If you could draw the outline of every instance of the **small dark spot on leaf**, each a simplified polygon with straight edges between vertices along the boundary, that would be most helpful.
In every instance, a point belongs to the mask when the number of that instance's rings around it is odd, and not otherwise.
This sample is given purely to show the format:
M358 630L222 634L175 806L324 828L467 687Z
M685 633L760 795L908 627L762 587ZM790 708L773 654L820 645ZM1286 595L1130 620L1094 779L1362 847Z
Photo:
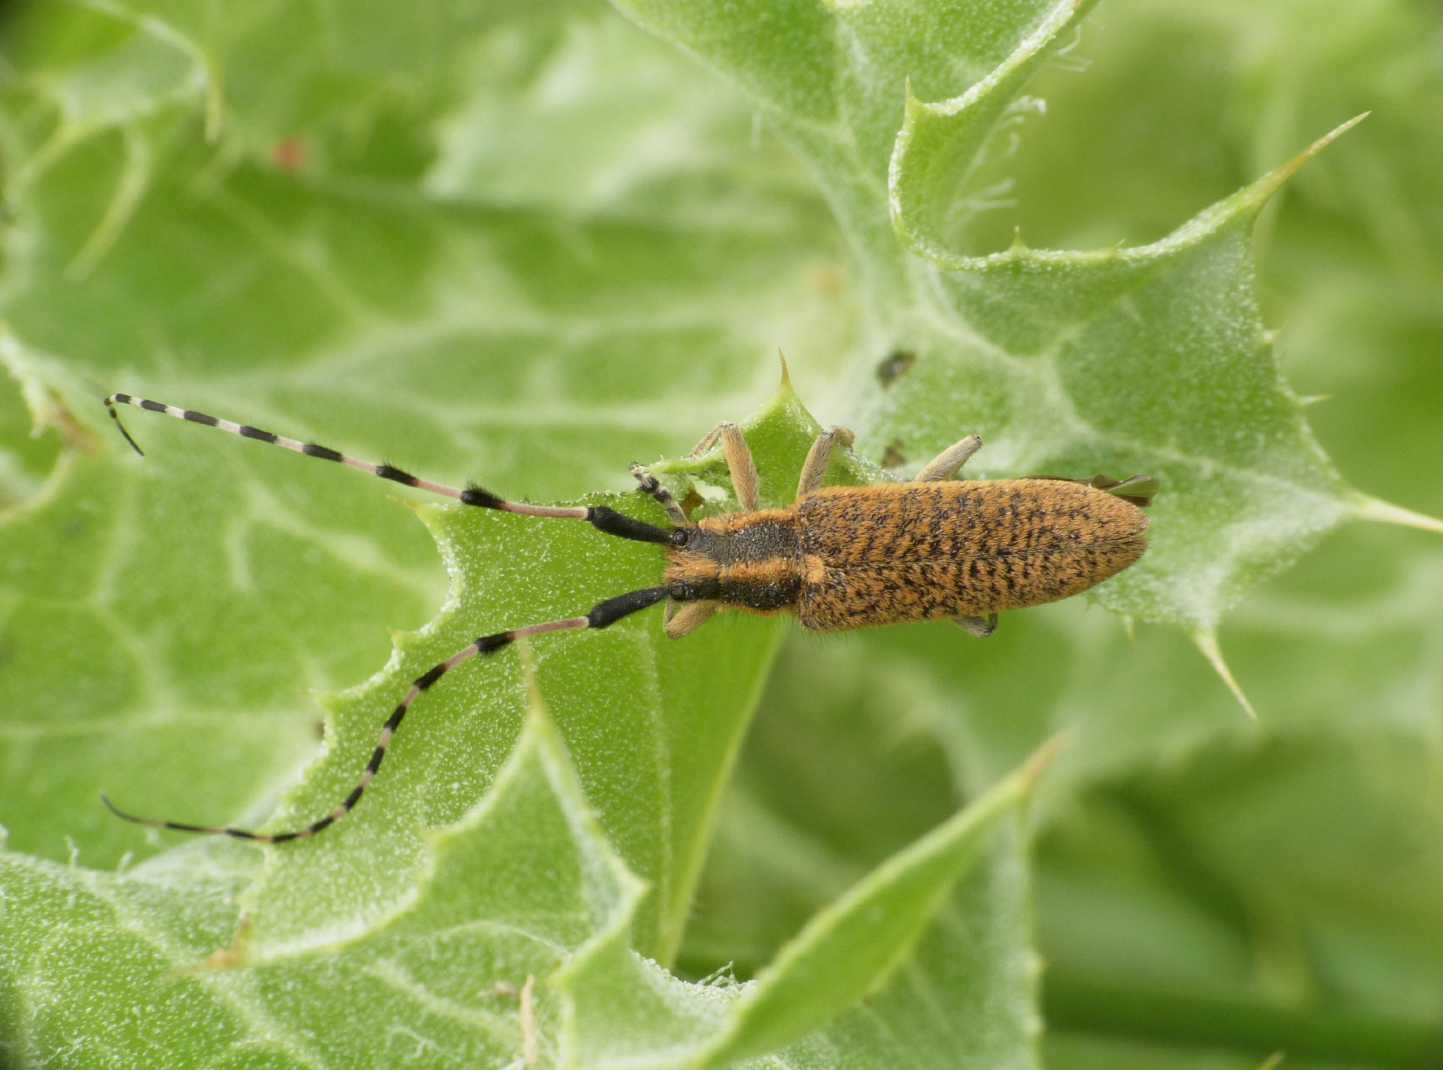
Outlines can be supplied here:
M877 365L876 374L879 382L883 388L888 388L899 378L904 375L912 368L916 361L916 353L910 350L894 349Z

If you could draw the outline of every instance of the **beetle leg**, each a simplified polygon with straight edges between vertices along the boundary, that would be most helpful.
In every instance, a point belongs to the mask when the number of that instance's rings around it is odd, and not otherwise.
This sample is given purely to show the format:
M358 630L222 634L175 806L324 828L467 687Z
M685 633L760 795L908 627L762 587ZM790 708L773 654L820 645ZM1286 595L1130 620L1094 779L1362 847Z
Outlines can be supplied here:
M1159 482L1156 478L1145 475L1133 475L1118 481L1102 474L1098 474L1089 479L1081 479L1049 475L1030 475L1023 478L1041 479L1079 484L1108 492L1140 507L1148 507L1159 490Z
M838 443L847 448L852 446L854 439L852 431L842 427L833 427L816 438L805 461L799 480L796 497L800 498L818 489L822 484L834 446Z
M734 422L726 421L720 424L701 440L688 456L694 458L706 453L721 440L736 497L744 512L757 511L759 502L758 494L759 478L750 449L739 426Z
M982 447L982 438L976 434L971 434L946 449L922 468L915 477L915 481L944 481L954 478L968 459Z
M689 527L694 526L674 497L656 478L646 467L634 462L630 467L630 472L638 482L642 491L652 497L665 509L670 520L678 527Z
M671 600L666 606L664 618L664 630L668 637L676 639L686 636L704 624L718 609L718 603L714 601L700 601L679 603Z
M979 617L962 617L954 618L954 622L970 634L978 638L987 638L995 632L998 624L998 613L993 613L985 618Z

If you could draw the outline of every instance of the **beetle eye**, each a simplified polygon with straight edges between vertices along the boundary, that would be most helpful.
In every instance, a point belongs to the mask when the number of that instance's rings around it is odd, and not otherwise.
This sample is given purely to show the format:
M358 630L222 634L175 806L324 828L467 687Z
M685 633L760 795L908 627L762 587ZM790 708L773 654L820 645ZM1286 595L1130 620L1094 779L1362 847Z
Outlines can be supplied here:
M671 542L674 547L684 547L689 540L690 536L689 529L681 528L675 528L671 534Z

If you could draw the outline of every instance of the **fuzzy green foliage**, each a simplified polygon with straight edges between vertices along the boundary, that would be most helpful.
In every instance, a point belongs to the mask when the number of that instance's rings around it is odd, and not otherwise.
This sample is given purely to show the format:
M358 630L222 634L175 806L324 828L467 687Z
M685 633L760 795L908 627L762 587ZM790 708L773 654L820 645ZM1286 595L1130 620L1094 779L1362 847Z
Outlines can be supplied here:
M7 1065L755 1067L1251 1067L1284 1050L1290 1065L1431 1066L1443 1056L1442 798L1443 574L1437 536L1345 520L1439 526L1382 500L1443 514L1439 443L1440 133L1425 116L1443 81L1425 56L1437 15L1397 2L1213 6L1199 14L1151 0L1115 4L616 0L617 12L571 4L204 4L194 0L21 3L0 17L0 367L0 904L0 1061ZM659 523L624 471L640 458L712 512L730 506L724 463L685 450L720 418L746 419L768 504L786 504L819 416L858 432L830 478L855 483L903 473L973 429L987 440L969 475L1149 473L1161 478L1148 556L1089 599L1009 617L985 644L941 625L788 643L786 622L723 615L680 643L664 639L656 610L597 633L545 636L459 669L417 703L361 807L320 839L279 849L147 832L107 816L97 791L145 813L280 829L308 822L344 798L407 682L481 633L566 616L659 578L661 554L575 525L462 509L211 431L127 410L145 460L126 451L97 400L115 388L214 413L518 498L598 502ZM1296 175L1317 138L1370 106L1378 114ZM1224 648L1262 718L1249 722L1219 678ZM1061 732L1065 742L1045 777L1028 757ZM796 386L775 387L780 346Z

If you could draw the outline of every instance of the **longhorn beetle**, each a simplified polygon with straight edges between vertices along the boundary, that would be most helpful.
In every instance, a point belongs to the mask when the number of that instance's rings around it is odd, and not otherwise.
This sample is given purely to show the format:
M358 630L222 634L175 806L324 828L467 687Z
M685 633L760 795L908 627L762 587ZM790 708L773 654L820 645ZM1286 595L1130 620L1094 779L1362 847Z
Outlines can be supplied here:
M376 775L399 726L418 697L453 669L476 656L492 654L521 637L607 627L623 617L667 599L663 630L672 638L687 636L723 607L758 614L794 612L808 630L833 631L908 621L949 619L980 638L994 632L998 612L1054 601L1088 589L1134 563L1145 550L1146 506L1156 488L1151 478L1073 480L1047 476L995 481L956 481L961 466L982 446L979 435L967 435L924 466L912 482L861 486L821 487L834 447L851 447L852 433L837 427L818 435L804 463L795 500L785 509L760 509L754 460L739 425L725 421L700 441L691 456L722 446L740 511L693 521L655 477L641 464L630 468L641 489L662 506L673 525L670 529L633 519L604 506L558 507L508 501L474 484L459 488L422 479L387 463L373 464L319 445L124 393L114 393L104 401L121 434L138 454L144 455L121 421L115 405L128 405L221 430L457 500L462 504L534 517L585 521L606 535L664 546L667 560L663 584L606 599L584 614L482 636L415 679L382 728L369 761L350 794L331 812L299 830L271 834L137 817L100 798L118 817L146 826L277 844L312 837L348 815Z

